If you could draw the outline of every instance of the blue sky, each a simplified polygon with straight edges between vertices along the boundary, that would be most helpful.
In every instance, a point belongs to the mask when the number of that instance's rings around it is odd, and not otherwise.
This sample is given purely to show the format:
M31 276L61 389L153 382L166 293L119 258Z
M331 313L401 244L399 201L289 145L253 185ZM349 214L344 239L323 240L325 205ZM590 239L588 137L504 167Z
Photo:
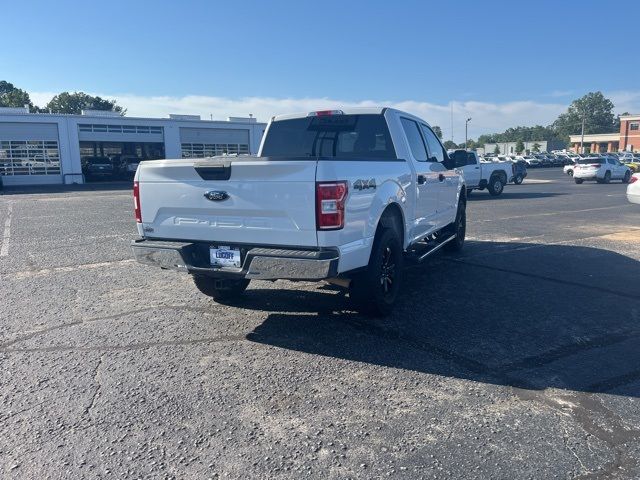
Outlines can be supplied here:
M640 107L640 62L631 53L637 50L628 32L637 32L640 5L637 1L599 2L523 2L331 1L145 1L75 2L62 0L54 2L9 2L2 9L5 46L0 54L0 77L32 93L36 101L63 90L79 90L115 97L135 115L155 115L178 111L215 116L254 113L260 117L319 103L388 103L433 116L431 123L450 123L445 114L453 104L456 117L474 114L474 134L502 127L498 119L521 124L550 121L573 99L589 91L600 90L612 96L621 109Z

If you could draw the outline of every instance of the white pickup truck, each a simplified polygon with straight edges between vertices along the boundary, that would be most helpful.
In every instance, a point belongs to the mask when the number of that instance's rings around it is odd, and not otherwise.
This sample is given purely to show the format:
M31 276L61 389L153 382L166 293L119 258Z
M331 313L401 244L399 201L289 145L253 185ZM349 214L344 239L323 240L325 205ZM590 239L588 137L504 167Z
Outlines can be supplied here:
M219 157L141 162L134 179L134 203L139 237L131 246L138 262L191 273L197 289L219 301L228 301L243 292L251 279L325 281L347 288L358 310L373 315L389 314L399 293L404 260L420 261L441 248L455 252L463 247L466 224L466 190L464 181L429 125L415 116L389 108L322 111L274 117L268 125L257 157Z
M486 187L492 196L497 196L502 193L506 184L514 180L514 171L512 162L480 162L476 152L464 150L453 150L448 152L453 161L456 168L460 169L463 173L468 194L475 189L484 190Z

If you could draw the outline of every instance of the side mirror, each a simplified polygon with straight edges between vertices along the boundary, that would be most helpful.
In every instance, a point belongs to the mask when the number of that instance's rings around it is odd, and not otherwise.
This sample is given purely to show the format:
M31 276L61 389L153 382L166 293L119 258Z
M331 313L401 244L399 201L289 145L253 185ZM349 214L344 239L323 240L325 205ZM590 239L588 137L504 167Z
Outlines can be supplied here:
M443 162L442 162L446 169L451 170L455 168L456 168L456 162L454 158L452 158L448 155L446 155Z
M449 168L458 168L463 167L468 164L467 163L467 157L466 152L454 152L451 158L451 162L452 166Z

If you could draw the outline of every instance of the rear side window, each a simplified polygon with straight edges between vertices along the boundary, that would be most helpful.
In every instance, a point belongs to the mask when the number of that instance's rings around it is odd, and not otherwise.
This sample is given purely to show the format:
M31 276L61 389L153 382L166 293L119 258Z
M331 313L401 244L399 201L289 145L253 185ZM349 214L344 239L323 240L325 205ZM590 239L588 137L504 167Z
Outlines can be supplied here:
M435 161L440 162L444 162L445 156L444 158L445 153L442 146L433 131L429 128L422 124L422 130L427 143L428 148L430 153L432 157L435 157Z
M316 116L276 121L271 124L266 135L261 156L270 157L322 158L359 159L397 159L384 115L377 114L363 114L361 115L338 115Z
M415 121L405 118L401 118L401 122L413 156L416 161L426 161L428 156L425 145L423 141L419 126Z

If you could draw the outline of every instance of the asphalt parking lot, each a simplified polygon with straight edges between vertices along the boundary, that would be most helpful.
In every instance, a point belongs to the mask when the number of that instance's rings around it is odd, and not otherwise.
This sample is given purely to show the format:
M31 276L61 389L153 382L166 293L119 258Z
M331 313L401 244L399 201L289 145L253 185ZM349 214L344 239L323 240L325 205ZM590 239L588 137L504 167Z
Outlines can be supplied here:
M400 306L390 318L374 321L355 314L341 293L322 284L254 281L238 306L218 305L198 292L187 275L150 268L132 262L128 244L135 235L130 192L124 189L0 194L0 227L5 233L0 253L0 478L22 478L623 478L640 478L640 208L626 202L624 185L575 184L558 169L532 170L522 186L508 185L500 198L474 191L468 206L468 242L460 257L439 256L407 271Z

